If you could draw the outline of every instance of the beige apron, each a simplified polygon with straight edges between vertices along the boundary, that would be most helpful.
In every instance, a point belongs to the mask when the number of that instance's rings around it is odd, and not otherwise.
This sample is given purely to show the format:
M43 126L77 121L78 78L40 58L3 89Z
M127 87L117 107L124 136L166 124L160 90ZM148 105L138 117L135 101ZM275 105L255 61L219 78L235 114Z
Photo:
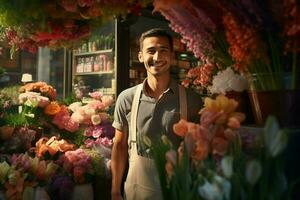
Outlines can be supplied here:
M143 86L144 85L140 84L138 86L133 100L131 114L131 124L130 122L131 129L129 145L130 146L129 159L129 169L127 177L125 184L125 198L128 200L159 200L163 199L161 190L160 185L158 174L154 160L146 157L139 156L137 152L137 148L136 137L137 136L136 129L137 115L140 97ZM179 99L181 118L187 119L187 109L186 96L185 89L181 86L179 86Z

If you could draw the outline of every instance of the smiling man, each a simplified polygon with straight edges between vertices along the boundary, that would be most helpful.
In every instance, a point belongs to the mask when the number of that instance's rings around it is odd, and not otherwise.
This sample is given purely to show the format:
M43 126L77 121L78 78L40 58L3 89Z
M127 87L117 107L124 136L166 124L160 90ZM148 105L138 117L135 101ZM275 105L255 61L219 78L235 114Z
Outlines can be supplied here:
M144 142L144 135L153 142L157 141L164 133L175 145L179 145L180 138L173 133L173 124L178 122L181 118L193 121L199 117L198 113L202 105L201 96L180 86L170 76L171 61L174 55L173 49L172 38L165 30L156 28L143 33L140 38L140 51L138 55L139 61L144 64L147 71L147 77L143 83L128 89L122 92L117 99L114 116L114 121L115 135L112 153L112 161L111 165L112 171L112 200L122 199L120 189L124 172L129 159L129 168L125 184L125 198L129 200L135 200L153 199L157 200L162 199L162 195L157 171L154 162L151 158L148 147Z

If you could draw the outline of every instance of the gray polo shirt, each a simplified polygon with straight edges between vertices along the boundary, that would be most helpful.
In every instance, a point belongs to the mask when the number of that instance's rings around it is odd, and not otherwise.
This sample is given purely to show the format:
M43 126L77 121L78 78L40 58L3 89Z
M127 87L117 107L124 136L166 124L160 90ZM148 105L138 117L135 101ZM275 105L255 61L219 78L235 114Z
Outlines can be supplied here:
M167 135L170 140L177 146L181 140L173 131L173 124L178 122L180 119L179 92L178 85L175 80L171 80L170 84L167 90L163 94L159 101L154 98L150 97L145 94L145 80L143 83L143 88L138 109L137 118L137 142L138 152L140 155L144 155L147 148L143 141L141 136L146 135L154 142L161 137L162 134ZM137 86L129 88L120 93L117 100L114 113L114 118L113 127L122 131L127 131L130 133L131 108L133 99ZM186 88L188 115L188 121L194 121L199 122L199 112L202 106L202 101L200 95Z

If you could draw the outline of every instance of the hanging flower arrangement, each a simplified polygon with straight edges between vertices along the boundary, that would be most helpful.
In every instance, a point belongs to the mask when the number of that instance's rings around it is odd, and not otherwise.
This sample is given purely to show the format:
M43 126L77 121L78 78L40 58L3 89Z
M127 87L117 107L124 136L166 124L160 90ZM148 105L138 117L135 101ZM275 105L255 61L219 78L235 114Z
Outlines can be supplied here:
M24 49L28 50L29 52L36 53L38 46L47 46L51 48L70 47L76 46L76 44L92 35L95 30L104 23L116 16L125 15L128 13L139 13L140 9L148 4L151 0L109 0L66 0L44 1L40 0L20 1L0 0L0 40L6 40L13 50Z

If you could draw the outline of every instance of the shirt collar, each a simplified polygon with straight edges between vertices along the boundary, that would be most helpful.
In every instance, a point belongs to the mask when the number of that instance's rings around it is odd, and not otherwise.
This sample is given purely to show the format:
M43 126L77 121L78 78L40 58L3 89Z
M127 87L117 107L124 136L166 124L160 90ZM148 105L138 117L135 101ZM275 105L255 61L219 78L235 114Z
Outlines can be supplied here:
M171 91L173 94L176 93L178 86L177 82L172 78L171 77L170 82L168 88L163 92L166 93L169 91ZM145 86L147 78L145 78L142 84L143 84L143 93L146 94Z

